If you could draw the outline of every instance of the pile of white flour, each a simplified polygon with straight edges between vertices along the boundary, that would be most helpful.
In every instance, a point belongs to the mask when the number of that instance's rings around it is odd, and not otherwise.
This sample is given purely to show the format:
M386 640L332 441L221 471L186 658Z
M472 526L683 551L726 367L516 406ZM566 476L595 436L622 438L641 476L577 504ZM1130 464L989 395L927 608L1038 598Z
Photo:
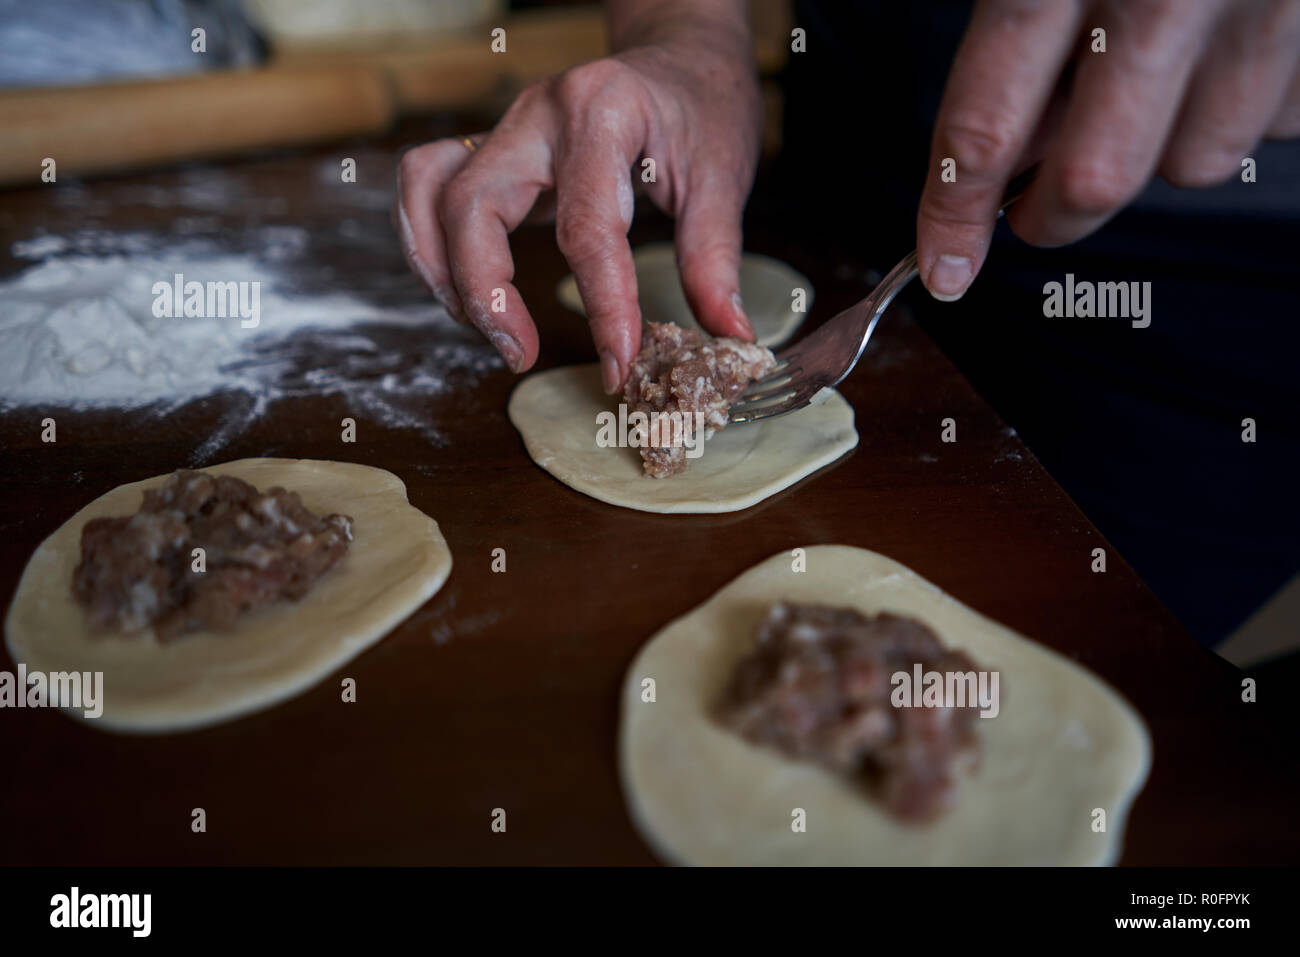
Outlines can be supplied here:
M193 399L219 392L245 392L237 417L245 423L285 395L343 393L356 411L389 426L418 428L434 441L441 439L421 400L457 387L471 387L483 373L502 366L493 349L456 324L432 302L403 308L380 307L350 295L289 292L278 261L292 258L308 237L278 226L253 253L237 254L191 240L159 252L156 243L116 233L109 244L100 236L45 236L13 245L13 255L39 261L0 285L0 408L52 406L80 409L142 409L159 416ZM239 317L160 318L154 315L154 283L172 282L179 272L186 282L260 282L260 320L256 328L244 328ZM394 336L394 326L421 330L418 350ZM86 255L107 245L117 252ZM241 422L223 424L227 437Z

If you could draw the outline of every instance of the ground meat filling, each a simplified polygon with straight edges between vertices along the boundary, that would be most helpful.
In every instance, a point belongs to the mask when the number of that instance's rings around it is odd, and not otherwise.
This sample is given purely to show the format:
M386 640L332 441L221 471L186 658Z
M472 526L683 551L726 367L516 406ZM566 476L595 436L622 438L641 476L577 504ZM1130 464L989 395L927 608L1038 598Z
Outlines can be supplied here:
M283 598L299 601L323 574L344 557L352 537L350 517L336 513L319 518L303 506L298 494L276 486L264 493L238 478L182 469L171 475L162 487L144 493L142 506L135 516L93 519L82 528L81 560L72 578L74 597L85 607L89 628L96 632L136 632L152 626L158 639L167 640L197 629L227 630L240 615ZM192 549L204 548L205 571L195 571Z
M769 349L732 338L711 339L698 330L688 330L671 323L647 323L643 329L641 350L631 366L623 395L630 412L678 413L688 441L701 441L726 425L731 405L751 381L762 376L775 362ZM688 460L682 434L661 426L658 435L651 434L640 449L645 475L663 479L686 470ZM696 413L703 413L704 436L695 439Z
M900 819L919 821L934 818L953 802L959 772L973 769L979 753L975 727L979 706L934 708L893 706L891 676L901 671L911 674L917 662L924 672L969 672L977 668L965 654L944 648L925 624L887 613L868 618L854 610L776 603L758 628L756 650L740 661L716 713L720 722L754 742L776 748L791 756L815 762L859 782Z

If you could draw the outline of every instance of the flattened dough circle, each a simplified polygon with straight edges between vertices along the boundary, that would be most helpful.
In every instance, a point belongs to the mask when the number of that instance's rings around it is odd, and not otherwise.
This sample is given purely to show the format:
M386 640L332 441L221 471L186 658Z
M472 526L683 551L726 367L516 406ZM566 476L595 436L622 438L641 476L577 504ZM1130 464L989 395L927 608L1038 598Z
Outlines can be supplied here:
M1147 777L1151 743L1140 717L1116 692L1074 663L964 606L909 569L877 553L844 545L806 548L807 572L792 572L790 552L778 554L743 573L704 604L666 626L643 648L627 673L621 698L620 775L632 818L651 846L669 862L702 865L1083 865L1112 863L1119 855L1127 810ZM963 779L956 806L931 826L901 825L848 783L815 765L793 761L717 725L707 715L738 661L752 646L755 627L770 603L781 599L853 607L868 615L885 610L917 618L930 626L946 644L966 650L981 667L1001 672L1001 709L998 717L978 720L982 762L976 773ZM791 831L793 808L806 810L807 832ZM1106 832L1092 831L1094 808L1106 809ZM654 678L656 702L642 702L643 679Z
M752 324L758 345L774 347L788 340L800 326L812 304L813 290L810 280L783 262L763 255L743 253L740 266L740 290L746 314ZM681 285L673 243L661 242L636 247L633 254L642 319L647 322L671 322L688 329L700 329L688 304ZM586 315L575 277L570 274L559 283L556 296L563 305L581 315ZM795 311L793 295L795 288L805 289L806 295L802 311Z
M824 403L756 423L724 427L704 443L702 456L691 460L685 472L664 480L644 476L640 454L633 448L605 448L597 445L597 414L614 409L617 401L603 393L598 364L554 368L528 377L512 393L508 407L509 418L521 434L532 460L571 488L604 502L641 511L664 513L711 513L739 511L772 496L853 449L858 441L852 408L840 394L832 392Z
M354 539L343 562L326 574L300 602L277 602L244 617L230 633L194 632L162 645L150 635L91 635L71 591L72 574L79 560L81 529L91 518L134 514L145 490L163 484L165 475L114 488L78 512L40 545L27 564L4 625L10 655L33 671L103 671L103 714L88 724L118 731L144 733L188 730L224 721L276 704L309 688L372 645L438 591L451 570L451 555L435 521L407 503L404 483L389 471L357 464L258 457L207 467L204 472L237 476L263 491L277 484L300 494L306 507L319 515L338 512L352 516ZM81 709L67 712L81 718Z

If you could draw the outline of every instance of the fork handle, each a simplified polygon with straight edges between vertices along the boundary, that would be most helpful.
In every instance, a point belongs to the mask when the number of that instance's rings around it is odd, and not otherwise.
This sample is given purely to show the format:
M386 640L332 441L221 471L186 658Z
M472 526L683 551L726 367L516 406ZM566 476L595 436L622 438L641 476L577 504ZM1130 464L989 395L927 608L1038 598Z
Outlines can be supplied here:
M881 314L906 284L918 275L917 251L913 250L910 254L900 261L878 285L871 294L877 298L876 315ZM999 218L1024 194L1037 176L1041 164L1034 164L1010 180L1003 194L997 214Z
M1041 164L1034 164L1010 180L1007 185L998 210L998 216L1001 217L1027 190L1037 175Z
M819 382L819 394L841 382L857 365L881 317L901 290L919 274L917 250L913 249L858 303L832 319L800 343L801 351L827 349L835 352L836 330L842 332L849 328L856 328L859 340L852 358L838 373ZM794 401L789 397L797 395L797 391L782 397L780 401L757 410L747 408L739 415L734 407L729 418L734 422L750 422L792 411L810 403L807 396L801 401ZM1036 164L1015 177L1007 184L998 213L999 217L1022 195L1039 171ZM802 357L792 349L787 349L778 358L783 359L779 366L786 366ZM772 398L773 394L765 391L756 401Z
M914 249L887 274L869 295L872 305L870 321L858 353L860 357L880 317L903 288L919 274L917 251ZM1034 164L1009 181L1003 195L997 215L1001 217L1026 191L1037 175L1040 164Z

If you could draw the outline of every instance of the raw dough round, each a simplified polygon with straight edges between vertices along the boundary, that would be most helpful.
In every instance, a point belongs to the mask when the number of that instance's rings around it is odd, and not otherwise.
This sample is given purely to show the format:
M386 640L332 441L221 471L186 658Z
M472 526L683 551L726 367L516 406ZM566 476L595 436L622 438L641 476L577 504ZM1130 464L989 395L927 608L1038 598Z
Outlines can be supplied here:
M1147 777L1151 744L1141 718L1117 693L1074 663L964 606L909 569L875 552L846 546L806 547L806 572L793 572L791 553L781 553L748 570L705 603L662 629L642 650L627 673L621 697L620 773L633 820L652 847L669 862L702 865L1077 865L1112 863L1118 857L1128 808ZM1000 671L1000 714L977 722L982 746L979 770L963 779L955 806L932 825L910 826L899 823L849 783L813 764L797 762L748 741L713 722L706 711L717 701L738 659L753 647L755 625L777 599L851 607L869 615L884 610L920 619L947 644L967 651L981 668ZM793 808L806 810L807 832L795 833L791 827ZM642 680L655 679L656 702L642 702ZM1094 808L1106 811L1106 832L1093 832Z
M279 602L248 614L228 633L197 631L160 645L151 633L91 635L71 591L72 574L79 560L82 527L91 518L135 514L144 490L163 484L167 475L116 487L81 510L40 545L26 566L4 625L9 653L31 671L103 672L103 714L88 724L118 731L144 733L195 729L266 708L306 690L372 645L437 592L449 574L453 559L435 521L407 503L404 483L386 470L348 463L258 457L204 468L204 472L237 476L264 491L277 484L300 494L306 507L319 515L338 512L352 516L354 539L343 562L325 575L299 602ZM81 709L67 712L81 718Z
M571 488L604 502L642 511L662 513L710 513L739 511L775 494L853 449L858 443L852 406L835 391L821 404L759 422L725 427L704 443L702 455L690 461L685 472L663 480L644 476L641 457L635 448L610 448L597 446L598 412L616 410L618 399L604 394L598 364L555 368L530 376L518 385L509 400L508 413L535 462Z
M758 344L774 348L789 339L801 324L813 302L813 289L810 280L784 263L759 254L743 253L740 270L740 285L745 311L753 326ZM645 322L671 322L688 329L700 329L691 311L682 288L673 243L653 243L636 248L633 253L642 318ZM557 297L564 306L585 316L585 310L574 275L568 275L557 286ZM803 312L793 310L793 292L796 287L808 291Z

